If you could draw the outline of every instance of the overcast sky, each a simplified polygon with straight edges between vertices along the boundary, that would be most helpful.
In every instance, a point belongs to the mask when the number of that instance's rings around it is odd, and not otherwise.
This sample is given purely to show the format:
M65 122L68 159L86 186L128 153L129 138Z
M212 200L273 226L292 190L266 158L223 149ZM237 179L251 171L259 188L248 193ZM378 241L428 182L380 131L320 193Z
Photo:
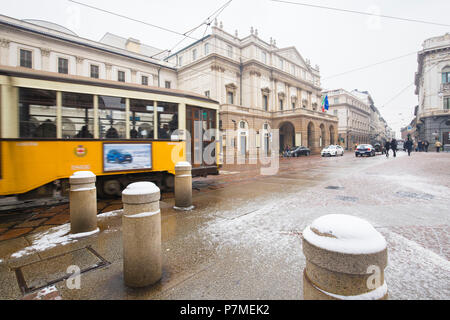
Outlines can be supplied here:
M414 89L414 74L417 70L417 51L421 50L423 40L450 32L449 27L388 19L275 2L268 0L233 0L217 19L223 22L225 31L232 33L237 30L240 37L248 36L251 26L258 29L259 37L268 42L271 36L276 39L278 48L295 46L304 59L310 59L312 65L319 65L324 89L369 90L382 115L399 136L399 128L409 123L413 116L414 106L418 104ZM65 26L84 38L98 41L107 32L138 39L142 42L163 49L171 49L182 37L174 34L78 5L67 0L15 0L2 2L0 13L19 19L39 19L46 20ZM102 0L76 0L78 1L183 33L197 26L228 0L150 0L145 1L131 0L124 1ZM448 24L448 14L450 10L450 0L376 0L372 1L358 0L290 0L292 1L419 20ZM366 69L339 76L334 75L403 55L408 55L402 58ZM203 26L191 35L199 39L206 30ZM187 39L178 48L190 43ZM391 100L406 88L401 95Z

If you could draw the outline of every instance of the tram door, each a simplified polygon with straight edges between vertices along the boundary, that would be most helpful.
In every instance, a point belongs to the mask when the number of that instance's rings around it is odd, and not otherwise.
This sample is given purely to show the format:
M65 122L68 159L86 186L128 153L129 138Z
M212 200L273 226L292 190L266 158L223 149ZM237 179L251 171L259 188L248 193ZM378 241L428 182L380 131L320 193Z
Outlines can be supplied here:
M215 150L212 150L208 156L215 162L208 161L205 158L205 149L216 140L215 134L216 124L216 111L214 110L204 109L187 105L186 110L186 129L189 133L191 138L191 145L186 156L188 161L195 167L216 165ZM207 149L210 150L211 146Z

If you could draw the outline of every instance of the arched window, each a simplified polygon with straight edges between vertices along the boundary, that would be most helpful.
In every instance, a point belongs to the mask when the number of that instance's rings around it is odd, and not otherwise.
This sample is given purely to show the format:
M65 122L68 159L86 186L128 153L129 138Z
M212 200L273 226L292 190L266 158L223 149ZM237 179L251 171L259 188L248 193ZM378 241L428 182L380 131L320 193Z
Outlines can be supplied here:
M238 139L238 147L239 153L241 156L245 156L247 151L248 151L248 125L246 121L242 120L239 122Z

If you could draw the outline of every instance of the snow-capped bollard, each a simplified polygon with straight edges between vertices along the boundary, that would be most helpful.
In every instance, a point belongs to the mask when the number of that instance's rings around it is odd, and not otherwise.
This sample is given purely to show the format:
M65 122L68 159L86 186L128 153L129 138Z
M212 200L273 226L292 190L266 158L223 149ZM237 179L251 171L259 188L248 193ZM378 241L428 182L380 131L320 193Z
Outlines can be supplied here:
M352 216L340 214L329 214L317 219L303 231L303 252L306 258L306 265L303 275L303 287L304 299L309 300L383 300L388 298L387 286L384 280L384 270L387 265L387 245L383 236L369 223L365 220Z
M124 280L126 285L132 287L142 287L154 284L161 279L162 273L161 238L161 217L159 204L160 194L160 190L154 183L148 182L138 182L129 185L122 193L122 198L124 209L122 218L123 260Z
M96 178L95 174L89 171L77 171L69 178L70 186L70 193L69 197L70 201L70 212L71 234L89 233L98 231L97 224L97 203L96 188L95 184Z
M188 210L193 209L192 202L192 172L191 174L192 167L189 162L178 162L175 166L175 209Z

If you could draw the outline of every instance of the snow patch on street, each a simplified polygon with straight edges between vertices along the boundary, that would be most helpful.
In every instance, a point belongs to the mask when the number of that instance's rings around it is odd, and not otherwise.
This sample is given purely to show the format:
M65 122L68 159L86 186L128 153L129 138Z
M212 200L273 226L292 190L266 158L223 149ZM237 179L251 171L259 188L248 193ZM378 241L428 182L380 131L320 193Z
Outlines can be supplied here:
M405 188L409 188L417 191L424 192L440 197L449 198L450 192L450 188L442 185L437 185L430 182L426 180L413 175L382 175L378 176L381 177L397 184Z
M38 252L44 251L51 248L55 247L58 245L66 245L77 241L70 238L70 224L65 224L60 226L52 228L44 232L33 235L32 245L21 250L11 255L12 258L18 258Z
M385 276L386 280L389 284L389 294L392 299L429 299L433 300L440 299L447 299L450 295L450 262L432 251L421 246L417 243L408 239L397 233L389 231L388 229L380 229L387 239L388 245L388 264L385 270Z
M123 213L123 209L118 209L120 210L116 210L107 212L97 215L98 220L99 219L103 219L116 216L121 216Z

